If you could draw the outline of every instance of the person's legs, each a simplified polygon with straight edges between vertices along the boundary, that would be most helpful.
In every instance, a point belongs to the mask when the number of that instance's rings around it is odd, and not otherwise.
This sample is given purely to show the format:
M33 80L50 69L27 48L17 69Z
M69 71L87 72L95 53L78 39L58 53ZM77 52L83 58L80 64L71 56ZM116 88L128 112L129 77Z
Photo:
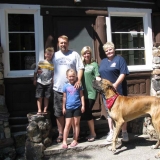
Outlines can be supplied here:
M92 114L92 109L95 102L95 100L91 99L85 99L85 111L83 115L85 120L87 121L89 127L90 133L90 135L86 137L87 140L91 142L95 140L96 135L95 131L94 122Z
M37 102L38 112L37 114L41 114L42 112L42 101L44 96L43 95L44 87L45 86L39 83L37 83L36 86L36 92L35 97L37 98Z
M127 131L127 122L125 122L122 127L122 141L126 142L130 140L129 139Z
M107 119L108 121L109 131L107 136L106 139L108 142L111 142L113 138L113 121L110 116L109 116L106 102L105 98L103 98L103 102L108 116Z
M90 131L90 136L88 136L87 140L88 138L88 142L89 140L90 142L95 140L96 136L94 124L93 118L92 120L88 121L87 120Z
M74 130L74 138L71 144L70 143L70 147L75 147L78 143L79 134L80 130L80 125L81 111L81 106L79 107L74 110L73 111L73 116Z
M49 99L51 95L52 88L52 84L48 84L50 85L45 85L45 89L44 92L45 96L44 101L44 111L43 109L44 113L48 113L47 112L49 101Z
M68 135L71 127L72 119L74 118L66 118L65 121L66 122L65 125L63 136L63 143L62 147L65 146L67 146L67 141Z
M45 97L44 98L44 113L47 113L48 106L49 102L49 99Z
M57 139L58 144L59 143L62 142L63 137L63 133L65 121L64 120L64 116L62 112L62 101L63 93L58 92L54 91L54 97L53 102L54 100L54 107L53 105L54 109L54 116L55 114L58 129L59 135Z
M74 140L74 136L75 130L74 121L72 121L72 128L73 138Z
M42 111L42 99L44 98L40 97L42 98L38 98L37 101L38 113L39 115Z
M122 132L126 132L127 130L127 122L125 122L122 126Z
M64 116L60 116L62 117L56 117L56 120L58 129L59 135L63 135L64 126L65 122Z
M109 131L108 136L107 134L106 140L109 142L111 142L113 138L113 122L111 118L110 117L106 118L108 119Z
M73 117L74 127L75 125L74 139L72 143L71 142L71 146L76 146L78 142L78 140L80 129L80 118L82 117L78 116L80 117Z
M107 118L109 127L109 131L113 131L113 120L109 117Z

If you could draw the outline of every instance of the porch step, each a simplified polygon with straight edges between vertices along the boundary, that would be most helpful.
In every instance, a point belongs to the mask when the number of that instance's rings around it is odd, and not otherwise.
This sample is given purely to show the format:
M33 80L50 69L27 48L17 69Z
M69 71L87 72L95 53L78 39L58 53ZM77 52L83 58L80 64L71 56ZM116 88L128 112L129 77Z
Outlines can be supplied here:
M27 132L25 131L21 131L19 132L15 132L11 134L14 141L16 151L17 155L24 155L25 151L25 144L27 136Z
M22 125L10 125L11 131L11 133L20 132L26 131L26 126L27 128L28 124L24 124Z
M12 125L21 125L29 123L28 122L28 118L26 117L10 117L9 120L9 124Z
M9 120L10 127L11 129L11 133L19 132L23 132L24 131L25 133L26 129L27 125L28 125L28 121L27 117L10 117Z

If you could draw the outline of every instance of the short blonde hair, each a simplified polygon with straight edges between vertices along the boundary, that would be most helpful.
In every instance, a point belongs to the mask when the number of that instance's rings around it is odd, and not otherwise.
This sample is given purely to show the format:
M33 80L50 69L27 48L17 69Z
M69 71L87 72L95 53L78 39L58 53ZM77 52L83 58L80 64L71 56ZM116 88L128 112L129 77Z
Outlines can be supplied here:
M54 51L54 48L53 47L49 47L45 49L45 53L48 52L52 52L53 55Z
M91 55L91 63L95 61L94 60L92 56L92 49L88 46L86 46L82 48L81 52L81 56L83 63L85 63L84 56L83 58L84 53L89 52Z
M103 49L104 51L108 48L116 49L115 48L115 46L113 42L107 42L103 45Z
M70 72L74 73L75 77L77 75L76 71L73 69L69 69L66 71L66 75L67 77L69 72Z
M58 42L59 40L60 39L64 39L68 42L69 41L67 36L63 35L59 37L58 38Z

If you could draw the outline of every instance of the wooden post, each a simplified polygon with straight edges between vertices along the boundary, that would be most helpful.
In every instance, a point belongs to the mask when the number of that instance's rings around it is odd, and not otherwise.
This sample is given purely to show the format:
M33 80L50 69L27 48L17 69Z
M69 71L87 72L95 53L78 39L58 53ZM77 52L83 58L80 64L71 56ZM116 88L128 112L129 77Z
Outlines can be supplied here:
M98 63L100 63L101 59L105 58L106 57L104 52L103 49L103 44L107 41L106 32L106 18L103 16L98 16L97 15L95 28L96 32L96 37L95 48L96 58Z

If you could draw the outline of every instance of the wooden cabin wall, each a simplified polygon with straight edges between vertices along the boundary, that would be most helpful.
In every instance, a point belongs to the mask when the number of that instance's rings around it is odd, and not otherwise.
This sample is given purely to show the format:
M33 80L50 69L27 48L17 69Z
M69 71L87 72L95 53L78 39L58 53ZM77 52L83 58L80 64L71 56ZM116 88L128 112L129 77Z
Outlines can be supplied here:
M105 0L84 0L80 3L74 3L74 0L51 0L53 1L47 0L22 0L24 1L16 0L1 0L0 4L1 3L14 4L30 4L41 5L41 15L43 16L44 40L44 48L51 46L57 47L57 37L54 37L53 18L55 16L60 17L75 16L85 16L83 17L91 16L95 17L95 25L93 26L95 31L95 36L94 45L96 53L95 57L98 63L100 63L101 59L105 58L105 55L102 49L102 45L107 41L106 35L105 16L107 16L107 7L112 7L135 8L149 8L153 10L152 19L153 41L156 46L160 45L160 0L130 0L126 1L122 0L113 1ZM32 82L31 78L5 78L6 96L7 106L12 117L13 116L25 116L28 112L37 110L36 101L34 94L35 94L35 89ZM131 73L127 76L128 88L128 95L150 95L150 87L151 71L147 72ZM100 104L94 107L95 111L102 109L100 108L101 102L99 96L96 104ZM51 98L50 108L52 109L52 100ZM105 111L102 110L101 115L105 114Z
M152 26L153 40L154 46L158 47L159 45L160 47L160 11L159 13L155 12L157 13L153 13L152 16Z
M14 4L32 4L46 6L48 5L49 7L54 6L66 6L66 8L72 6L82 7L81 6L92 8L92 7L96 7L107 8L108 6L113 7L120 7L125 8L123 7L132 8L151 8L155 7L155 3L159 4L158 0L125 0L127 1L121 0L113 0L115 1L107 0L81 0L81 3L75 3L74 0L40 0L22 0L24 1L16 0L1 0L0 4L1 3Z

